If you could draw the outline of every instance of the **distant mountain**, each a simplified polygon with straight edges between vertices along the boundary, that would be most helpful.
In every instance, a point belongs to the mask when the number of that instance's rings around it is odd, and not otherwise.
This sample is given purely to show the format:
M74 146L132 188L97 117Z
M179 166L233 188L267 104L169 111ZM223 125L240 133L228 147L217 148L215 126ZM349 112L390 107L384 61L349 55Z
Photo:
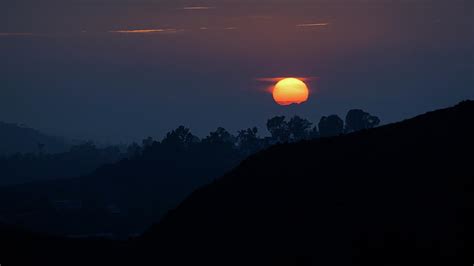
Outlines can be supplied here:
M250 157L234 170L214 183L195 192L176 209L172 211L157 225L152 227L142 238L145 261L153 260L168 265L427 265L471 265L474 261L474 172L473 168L474 134L474 101L465 101L454 107L429 113L402 122L343 136L276 146Z
M72 146L67 152L63 152L51 154L36 153L24 154L17 154L0 158L0 186L16 185L34 182L38 183L43 181L59 179L68 179L82 176L93 173L96 169L104 165L114 163L126 158L126 154L122 152L118 146L111 146L103 148L99 148L91 142L87 142L82 144Z
M131 235L141 234L155 222L159 221L166 211L177 206L181 201L193 191L234 168L245 157L230 145L218 143L211 144L198 143L185 147L160 143L154 143L139 155L102 166L92 173L76 178L48 180L44 177L36 182L20 185L0 187L0 218L13 224L20 224L30 230L66 236L102 236L126 238ZM33 170L48 167L56 170L54 174L67 173L74 167L76 171L90 169L91 163L107 161L101 160L101 151L94 149L90 152L86 150L83 157L79 152L80 157L61 153L59 157L53 156L41 156L46 158L53 157L49 160L36 160L32 163L27 164L28 160L20 160L14 168L8 160L0 160L0 170L5 170L13 175L22 165L29 165ZM80 169L78 163L84 164ZM16 175L16 179L22 176Z
M68 145L66 141L60 138L46 135L34 129L9 123L0 122L0 156L5 155L9 155L17 153L37 153L41 152L50 153L56 153L66 151L68 147Z

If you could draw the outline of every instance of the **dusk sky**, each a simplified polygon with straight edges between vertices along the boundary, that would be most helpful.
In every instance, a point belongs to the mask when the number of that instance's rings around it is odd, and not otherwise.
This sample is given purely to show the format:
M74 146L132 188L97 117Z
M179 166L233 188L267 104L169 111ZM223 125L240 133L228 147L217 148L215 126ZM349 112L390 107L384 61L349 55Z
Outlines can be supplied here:
M53 135L115 143L141 139L147 136L161 138L168 131L183 123L201 138L220 125L232 131L257 125L264 135L264 122L274 115L299 115L317 123L322 115L337 114L343 117L350 108L361 108L380 117L383 123L398 121L428 111L452 105L463 99L474 99L474 20L472 0L420 0L380 1L372 0L298 1L292 0L230 1L50 0L2 0L0 6L0 121L24 124ZM308 79L311 94L307 102L299 105L283 106L276 105L266 88L274 84L264 81L276 77L300 77Z

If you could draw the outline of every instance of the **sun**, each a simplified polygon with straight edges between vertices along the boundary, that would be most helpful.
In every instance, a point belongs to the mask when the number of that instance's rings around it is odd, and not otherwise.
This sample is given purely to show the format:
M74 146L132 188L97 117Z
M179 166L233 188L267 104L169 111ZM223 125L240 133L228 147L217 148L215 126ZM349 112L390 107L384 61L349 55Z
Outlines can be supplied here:
M277 83L274 87L272 92L275 102L283 106L287 106L293 104L300 104L307 101L309 97L309 91L308 87L302 80L295 78L284 78Z

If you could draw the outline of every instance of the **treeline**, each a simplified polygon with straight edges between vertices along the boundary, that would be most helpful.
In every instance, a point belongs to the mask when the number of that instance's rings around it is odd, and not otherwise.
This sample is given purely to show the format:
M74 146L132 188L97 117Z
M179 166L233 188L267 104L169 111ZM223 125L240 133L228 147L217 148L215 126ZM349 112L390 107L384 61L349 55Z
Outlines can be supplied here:
M256 127L239 130L235 136L221 126L202 139L194 135L187 127L181 126L167 133L161 141L156 140L151 137L146 138L140 144L136 143L126 146L111 146L99 149L92 141L73 146L66 152L52 154L46 153L51 149L42 143L36 143L36 152L0 157L0 185L17 184L39 180L77 177L91 173L96 169L103 165L117 162L123 159L137 159L144 158L156 160L162 158L172 158L198 162L197 156L207 158L207 155L219 155L218 161L225 165L231 165L247 156L277 143L285 143L317 138L335 136L345 133L376 127L380 122L379 118L361 110L355 109L348 112L344 121L337 115L323 116L317 125L304 118L297 116L287 119L283 116L277 116L267 120L266 127L271 136L261 137Z
M261 137L256 127L240 130L235 135L223 128L218 128L201 139L194 135L188 128L181 126L169 132L159 141L149 137L140 142L123 147L99 148L91 142L76 146L65 153L56 154L36 153L0 159L0 182L12 184L45 179L55 179L82 176L81 178L54 180L19 186L12 190L8 187L0 188L0 216L6 220L21 224L30 230L61 235L84 235L93 236L109 233L115 237L127 237L147 229L153 221L158 221L169 210L174 208L194 190L213 181L235 167L249 155L274 144L337 135L376 126L380 120L363 111L351 110L344 121L335 115L324 117L315 125L308 120L297 116L287 119L281 116L273 117L267 121L267 129L271 135L267 137ZM56 206L57 203L72 202L74 207L70 209ZM35 210L26 214L24 209Z
M380 124L380 119L360 109L352 109L347 114L344 120L337 115L323 116L317 124L314 124L308 120L297 116L288 119L284 116L276 116L266 121L266 127L271 136L267 137L260 137L258 128L255 127L239 130L235 136L224 128L219 127L204 138L200 139L191 132L189 128L181 126L167 133L165 137L159 142L151 137L144 139L141 144L133 143L127 147L127 157L131 158L156 152L156 150L161 149L168 151L171 149L183 149L200 146L198 147L215 151L229 149L233 150L244 156L249 155L269 146L279 143L295 142L323 137L330 137L376 127Z

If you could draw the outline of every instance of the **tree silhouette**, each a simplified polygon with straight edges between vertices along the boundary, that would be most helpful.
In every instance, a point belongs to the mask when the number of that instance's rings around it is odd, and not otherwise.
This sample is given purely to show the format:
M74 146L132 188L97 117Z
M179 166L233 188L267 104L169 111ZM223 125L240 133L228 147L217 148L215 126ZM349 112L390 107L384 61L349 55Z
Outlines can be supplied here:
M193 135L190 131L190 129L183 126L179 126L178 128L172 131L167 133L166 137L162 140L162 144L166 146L170 146L181 147L186 148L190 146L191 144L199 142L199 138Z
M373 116L366 112L360 109L352 109L347 113L346 118L346 132L353 132L371 128L378 126L380 124L380 120L377 116Z
M277 116L268 120L266 124L268 130L271 134L274 141L276 142L280 142L284 143L289 141L290 135L289 126L287 122L285 120L285 116Z
M342 134L344 129L344 123L342 119L339 116L335 115L331 115L327 117L323 116L318 124L319 128L320 135L321 137L325 137L336 136Z
M93 141L87 141L87 142L77 145L71 147L70 151L73 153L80 154L93 154L98 152L97 146L95 145Z
M138 157L140 154L142 150L140 146L135 142L134 142L128 146L127 149L127 157L131 158Z
M209 133L209 136L202 140L203 143L214 144L226 144L231 145L233 146L236 141L236 137L231 134L225 129L221 127L219 127L214 131Z
M245 130L240 130L238 133L237 140L237 144L239 149L241 153L245 155L249 155L254 153L260 149L261 149L261 142L257 135L258 131L259 130L255 127L251 128L249 128Z
M288 128L291 135L292 140L295 141L303 140L308 138L310 134L310 131L312 124L311 122L298 116L294 116L288 123Z
M43 143L39 143L37 144L38 148L39 155L44 155L45 144Z
M142 141L142 145L144 149L145 149L152 146L154 142L154 139L151 137L149 137L143 140Z
M314 126L309 132L309 139L315 139L320 137L320 133L317 126Z

